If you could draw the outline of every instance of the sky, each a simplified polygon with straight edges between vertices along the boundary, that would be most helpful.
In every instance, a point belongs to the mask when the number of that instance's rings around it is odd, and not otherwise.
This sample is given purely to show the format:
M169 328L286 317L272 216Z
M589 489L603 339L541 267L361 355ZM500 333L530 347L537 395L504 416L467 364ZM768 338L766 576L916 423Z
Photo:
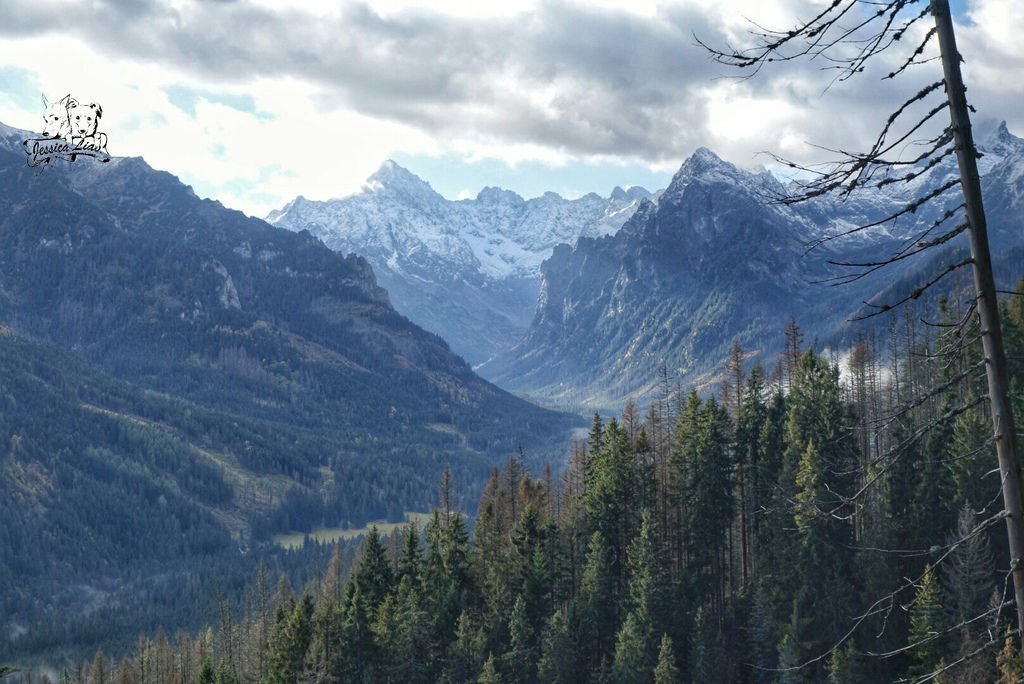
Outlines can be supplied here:
M473 197L485 186L500 186L530 198L551 190L571 198L593 191L607 196L615 185L663 188L683 161L702 145L743 168L776 168L768 151L808 164L828 158L821 148L862 149L893 107L921 85L938 78L938 63L915 66L897 82L880 79L900 58L894 49L853 79L837 84L821 59L770 64L751 79L712 61L696 39L717 46L749 44L751 24L786 29L824 7L822 0L562 0L496 1L348 0L286 3L275 0L0 0L0 123L39 131L43 94L54 101L65 94L103 106L100 130L108 134L108 149L114 156L142 156L154 167L177 175L200 195L259 217L295 198L328 199L356 192L386 158L398 161L450 199ZM1016 0L954 0L953 5L969 93L981 121L1007 120L1011 131L1024 134L1024 4ZM907 34L906 46L926 31L930 18Z

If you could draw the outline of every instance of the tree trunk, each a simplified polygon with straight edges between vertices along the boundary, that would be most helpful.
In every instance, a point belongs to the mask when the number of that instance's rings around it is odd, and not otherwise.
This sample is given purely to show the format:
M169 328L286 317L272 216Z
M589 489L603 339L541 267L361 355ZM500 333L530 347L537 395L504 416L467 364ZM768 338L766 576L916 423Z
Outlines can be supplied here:
M997 455L999 462L1013 576L1019 634L1024 636L1024 567L1020 564L1024 554L1024 520L1022 516L1020 468L1016 451L1016 434L1008 390L1008 375L993 274L974 143L960 67L961 57L957 49L948 0L931 0L931 8L935 21L942 59L944 75L963 193L965 201L977 305L980 321Z

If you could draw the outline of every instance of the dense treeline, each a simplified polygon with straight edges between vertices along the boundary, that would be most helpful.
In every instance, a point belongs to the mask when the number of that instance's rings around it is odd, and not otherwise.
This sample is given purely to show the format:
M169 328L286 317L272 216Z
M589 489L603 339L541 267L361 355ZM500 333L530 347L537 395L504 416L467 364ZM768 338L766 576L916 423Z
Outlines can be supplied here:
M353 563L340 551L297 593L283 575L274 591L264 571L250 588L242 616L223 609L217 625L193 637L142 639L133 653L116 662L101 654L65 675L70 682L161 682L851 682L913 680L934 673L945 682L1019 681L1020 660L1007 633L1006 553L989 427L978 384L979 361L969 326L919 327L910 314L886 334L863 340L840 362L805 348L795 323L786 330L786 350L770 378L735 347L717 397L688 392L653 403L642 416L634 404L607 422L595 415L588 439L575 446L565 474L532 477L515 456L492 474L480 500L473 533L456 509L450 478L442 482L440 505L423 531L412 525L388 544L373 530ZM1020 400L1024 304L1020 297L1007 308L1007 332ZM965 312L945 301L939 314L945 322L958 322Z
M284 553L270 538L272 533L358 525L372 519L401 519L406 509L430 510L435 481L444 468L440 447L432 454L433 462L417 459L426 445L396 455L393 469L381 469L374 458L342 453L343 437L247 416L227 414L172 396L139 389L54 346L21 335L0 324L0 657L50 660L77 657L103 643L131 641L140 630L196 628L210 618L205 607L214 595L236 601L261 559L276 567ZM451 464L454 475L479 493L488 475L485 462L468 456ZM325 484L320 468L308 479L296 463L320 463L329 447L339 452Z
M168 418L196 444L229 445L233 462L256 475L287 477L306 489L289 496L272 516L255 515L257 536L401 516L404 510L424 510L431 505L433 486L446 464L479 493L490 463L522 443L531 455L551 449L578 421L573 417L540 409L480 380L437 336L426 333L392 309L365 260L336 254L312 236L278 229L198 197L170 174L155 171L136 158L84 171L75 166L43 179L7 150L0 152L0 321L19 335L59 346L137 389L117 407L96 404L156 421ZM30 403L33 395L15 394L0 387L0 397ZM59 370L44 380L62 383Z

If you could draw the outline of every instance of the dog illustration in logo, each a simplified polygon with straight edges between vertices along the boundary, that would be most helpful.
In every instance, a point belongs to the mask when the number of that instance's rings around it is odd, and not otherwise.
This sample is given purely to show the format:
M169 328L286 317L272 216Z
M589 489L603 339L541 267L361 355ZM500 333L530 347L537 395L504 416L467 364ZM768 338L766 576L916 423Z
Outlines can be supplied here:
M70 136L74 145L88 149L101 150L105 148L107 140L106 134L98 131L99 120L102 115L102 107L96 103L82 104L72 100L68 103L67 112L71 131Z
M74 163L78 157L88 157L100 162L108 162L112 159L106 149L108 135L98 130L98 124L103 112L101 106L95 103L83 104L69 94L51 103L44 94L42 100L44 108L42 133L22 141L30 167L48 166L54 158Z
M68 109L73 105L77 107L77 102L68 94L59 100L51 103L47 99L45 95L41 96L44 109L44 126L42 132L43 138L65 138L70 140L72 132Z

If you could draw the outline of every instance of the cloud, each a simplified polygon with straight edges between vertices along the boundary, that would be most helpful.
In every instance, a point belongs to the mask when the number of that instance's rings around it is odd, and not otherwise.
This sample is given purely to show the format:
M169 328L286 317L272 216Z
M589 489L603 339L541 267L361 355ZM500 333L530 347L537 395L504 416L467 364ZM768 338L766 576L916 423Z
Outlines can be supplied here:
M467 18L409 9L385 16L360 3L346 3L330 15L240 2L167 5L105 2L86 4L43 1L29 7L1 8L16 19L0 28L10 36L71 33L107 55L166 65L209 82L244 83L254 78L294 78L321 89L321 105L333 109L346 109L410 125L436 136L458 135L486 146L491 142L540 145L575 155L622 154L662 161L677 157L700 139L703 101L695 89L707 82L714 69L693 42L692 31L710 32L697 11L674 12L671 20L579 4L542 2L534 12L488 18Z
M753 79L739 81L695 43L694 35L719 46L749 41L750 21L786 29L821 7L810 0L690 0L675 3L633 2L625 10L613 1L538 0L526 4L458 1L451 8L409 0L300 4L287 7L269 0L94 2L0 0L0 60L18 67L1 72L21 83L38 82L52 95L91 88L120 133L114 142L255 212L288 193L317 197L335 196L356 188L381 160L396 151L562 164L572 161L638 163L662 170L674 167L701 144L742 165L755 163L764 149L806 161L827 157L809 143L862 148L902 97L938 75L936 64L917 67L898 83L880 79L898 56L887 54L874 70L827 89L832 74L820 60L772 64ZM1024 51L1015 37L1024 26L1024 12L1014 0L973 0L968 9L972 23L959 30L973 102L989 117L1010 119L1011 129L1024 130L1024 111L1019 106ZM26 99L0 98L0 113L27 110Z

